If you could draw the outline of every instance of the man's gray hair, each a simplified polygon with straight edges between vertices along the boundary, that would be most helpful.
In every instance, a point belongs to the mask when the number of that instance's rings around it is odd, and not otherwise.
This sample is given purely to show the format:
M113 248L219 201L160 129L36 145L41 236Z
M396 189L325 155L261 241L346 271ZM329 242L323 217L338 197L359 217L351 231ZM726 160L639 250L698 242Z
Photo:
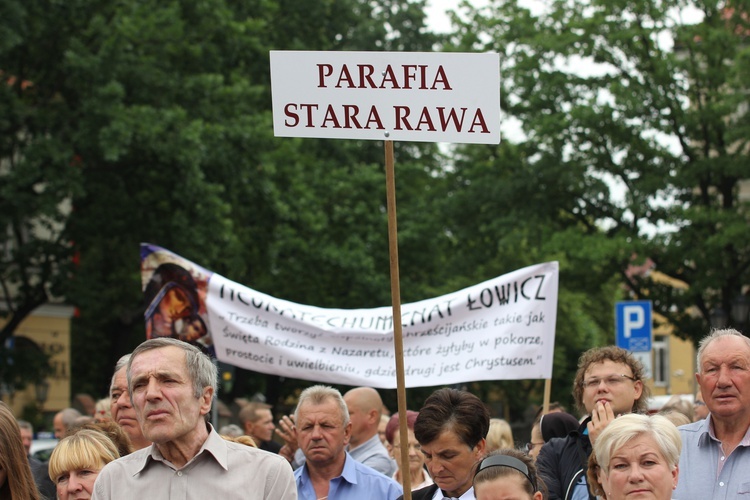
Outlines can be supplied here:
M210 358L194 346L180 340L167 337L161 337L150 339L140 344L133 352L128 363L127 373L128 389L133 398L131 370L133 361L140 354L146 351L168 347L176 347L184 351L188 375L193 383L194 396L199 399L203 393L204 388L208 387L212 387L214 397L216 397L218 388L218 371L216 365L212 362Z
M714 341L723 337L739 337L748 347L750 350L750 339L737 330L730 328L725 329L714 329L705 337L699 342L699 346L696 358L697 365L696 366L699 373L701 370L701 358L706 348Z
M238 437L244 435L243 431L238 425L234 424L229 424L224 426L219 429L219 434L223 436Z
M111 381L109 394L110 398L115 384L115 379L118 372L123 368L127 368L129 361L131 357L131 354L126 354L119 358L119 359L116 363Z
M333 400L337 405L342 418L343 426L346 426L349 422L349 413L348 408L340 392L336 389L329 386L321 385L314 385L304 390L300 395L297 406L294 412L294 416L295 422L298 422L299 412L300 407L304 404L309 403L316 405L322 404L329 400Z
M78 418L83 416L81 412L74 408L69 407L62 410L57 413L61 415L62 422L66 430L67 430L75 425Z
M20 429L24 429L29 430L33 435L33 425L29 422L25 420L16 419L17 423Z

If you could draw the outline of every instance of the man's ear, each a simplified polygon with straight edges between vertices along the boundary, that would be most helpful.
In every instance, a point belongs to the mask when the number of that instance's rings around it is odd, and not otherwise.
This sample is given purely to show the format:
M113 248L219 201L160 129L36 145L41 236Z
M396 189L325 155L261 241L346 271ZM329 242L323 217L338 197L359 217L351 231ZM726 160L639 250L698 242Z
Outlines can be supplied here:
M344 428L344 445L348 445L351 437L352 425L351 421L349 421Z
M201 400L200 411L200 415L206 415L211 410L211 406L214 392L213 388L209 386L204 387L201 397L199 399Z
M486 447L486 438L485 440L484 438L479 441L475 447L475 453L477 457L477 460L481 458L485 455Z
M375 423L375 422L379 423L380 419L380 416L378 410L374 409L368 412L368 418L370 422Z

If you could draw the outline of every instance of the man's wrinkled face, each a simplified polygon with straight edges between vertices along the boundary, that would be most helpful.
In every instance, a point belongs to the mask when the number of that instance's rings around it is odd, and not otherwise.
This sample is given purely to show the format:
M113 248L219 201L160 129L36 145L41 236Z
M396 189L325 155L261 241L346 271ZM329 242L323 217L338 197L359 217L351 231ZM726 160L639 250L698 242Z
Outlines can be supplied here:
M132 442L137 442L142 439L143 435L139 424L137 418L136 412L132 405L127 383L127 368L123 367L115 373L113 383L110 389L111 405L110 409L112 420L117 423L130 438Z
M298 430L298 443L304 454L307 461L316 465L323 466L334 463L344 454L345 447L349 442L351 434L351 421L344 425L344 420L341 414L339 405L331 398L320 404L305 403L298 410L298 420L296 425Z
M701 388L702 397L714 419L745 419L750 418L750 348L741 338L733 336L726 336L715 339L705 347L701 357L701 364L696 379Z
M130 371L132 397L136 412L144 437L157 444L188 442L199 428L205 425L203 416L210 410L213 391L210 387L205 387L199 397L195 397L192 381L188 373L184 351L178 347L168 346L142 352L131 360Z

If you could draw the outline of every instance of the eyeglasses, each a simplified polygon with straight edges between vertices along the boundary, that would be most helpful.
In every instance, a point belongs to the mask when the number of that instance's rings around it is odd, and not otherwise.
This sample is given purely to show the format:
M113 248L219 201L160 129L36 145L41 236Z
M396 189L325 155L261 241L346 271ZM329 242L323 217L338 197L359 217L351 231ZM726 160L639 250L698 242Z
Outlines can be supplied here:
M535 446L541 446L546 443L542 442L535 443L533 442L527 442L525 445L525 450L528 454Z
M610 375L603 378L595 377L585 380L583 380L581 384L584 388L589 389L598 387L603 381L607 387L615 387L620 385L626 381L624 380L629 380L634 382L637 380L630 376L623 374L618 374L616 375Z

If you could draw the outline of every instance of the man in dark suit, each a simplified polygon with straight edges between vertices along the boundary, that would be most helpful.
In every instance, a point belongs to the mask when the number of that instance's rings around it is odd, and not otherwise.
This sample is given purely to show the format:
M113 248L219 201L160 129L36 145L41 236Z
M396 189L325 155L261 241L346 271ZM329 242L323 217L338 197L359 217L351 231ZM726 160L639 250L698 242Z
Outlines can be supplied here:
M489 428L489 412L486 406L474 395L465 391L445 388L436 391L427 399L421 409L414 425L415 436L421 446L427 468L435 484L412 492L412 500L442 500L446 499L475 500L472 483L475 465L485 454L486 443L485 439Z

